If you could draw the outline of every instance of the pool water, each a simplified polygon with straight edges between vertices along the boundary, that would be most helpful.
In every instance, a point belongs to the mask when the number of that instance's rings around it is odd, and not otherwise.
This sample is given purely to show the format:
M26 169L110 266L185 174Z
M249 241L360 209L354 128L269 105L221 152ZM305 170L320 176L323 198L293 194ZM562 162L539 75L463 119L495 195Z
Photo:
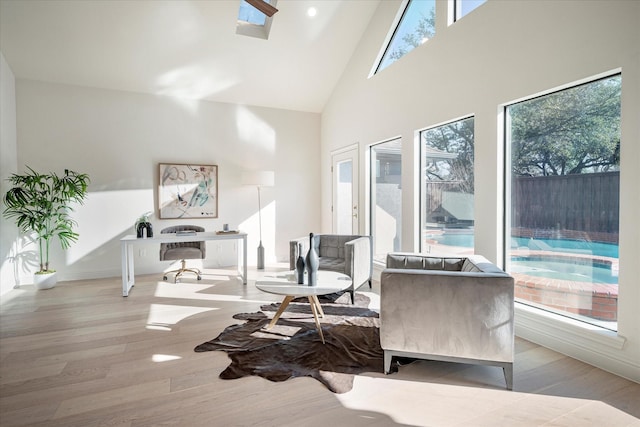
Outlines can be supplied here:
M612 270L611 265L606 265L594 263L588 264L577 264L570 261L530 259L522 257L514 257L511 261L510 272L545 278L593 283L612 284L618 284L618 269ZM511 248L527 248L534 250L567 254L584 254L618 259L619 254L618 245L605 243L574 240L548 239L538 239L519 237L515 237L511 239ZM474 242L473 233L456 231L452 232L445 231L442 235L428 236L426 237L442 245L473 248Z
M619 249L617 244L594 242L575 240L551 239L538 239L519 237L514 237L510 239L512 248L523 247L527 247L533 250L542 250L569 253L580 253L615 258L619 258ZM474 244L474 238L473 234L463 233L450 233L446 232L441 235L431 236L427 235L427 238L443 245L473 248Z
M519 273L531 276L542 277L554 279L605 284L618 284L618 279L616 272L612 271L609 266L597 264L589 265L568 263L559 261L514 259L511 263L510 271L514 273Z
M474 244L474 238L473 234L446 234L429 237L428 238L435 241L439 244L449 246L466 247L473 248Z
M563 239L538 239L518 237L512 238L512 246L522 247L523 246L533 249L547 250L552 251L570 253L584 253L613 258L619 258L618 244L605 243Z

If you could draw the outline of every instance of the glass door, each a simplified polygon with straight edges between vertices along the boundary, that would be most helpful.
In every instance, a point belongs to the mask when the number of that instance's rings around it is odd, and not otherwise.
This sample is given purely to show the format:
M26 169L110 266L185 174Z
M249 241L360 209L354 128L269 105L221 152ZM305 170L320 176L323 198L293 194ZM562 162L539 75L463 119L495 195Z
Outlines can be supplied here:
M358 220L359 214L358 202L359 198L358 187L358 150L356 146L354 148L332 154L332 174L333 186L332 223L333 233L347 235L358 234L359 226Z
M398 138L370 146L370 196L370 208L371 232L373 239L373 246L374 260L382 263L386 262L387 253L401 250L402 208L401 168L402 164L402 140Z

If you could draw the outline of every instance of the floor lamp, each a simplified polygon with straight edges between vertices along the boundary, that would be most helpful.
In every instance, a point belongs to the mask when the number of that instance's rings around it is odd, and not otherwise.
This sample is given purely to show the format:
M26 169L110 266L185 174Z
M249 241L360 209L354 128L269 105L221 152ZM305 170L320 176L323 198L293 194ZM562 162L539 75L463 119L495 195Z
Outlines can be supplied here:
M269 187L274 185L274 171L255 171L253 172L248 172L243 175L243 183L246 185L253 185L257 187L258 197L259 230L259 245L257 249L257 269L261 270L264 269L264 248L262 244L261 211L261 202L260 193L261 187Z

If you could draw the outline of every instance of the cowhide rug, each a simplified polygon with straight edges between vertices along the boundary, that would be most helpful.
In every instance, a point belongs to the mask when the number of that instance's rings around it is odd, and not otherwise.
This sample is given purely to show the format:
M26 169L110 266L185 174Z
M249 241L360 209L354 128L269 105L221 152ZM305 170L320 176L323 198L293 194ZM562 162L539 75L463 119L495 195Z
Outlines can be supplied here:
M273 328L269 330L265 329L279 307L279 303L262 306L260 312L235 314L233 318L247 321L228 327L217 337L194 348L196 352L220 350L228 353L232 363L219 375L223 379L235 379L250 375L257 375L272 381L284 381L291 378L309 376L321 382L332 392L343 393L352 389L353 375L365 372L383 372L383 352L380 346L378 313L367 308L369 298L361 294L356 294L356 305L350 305L349 296L346 292L342 296L334 294L320 298L325 317L320 319L326 344L323 344L316 328L307 298L296 299L289 305Z

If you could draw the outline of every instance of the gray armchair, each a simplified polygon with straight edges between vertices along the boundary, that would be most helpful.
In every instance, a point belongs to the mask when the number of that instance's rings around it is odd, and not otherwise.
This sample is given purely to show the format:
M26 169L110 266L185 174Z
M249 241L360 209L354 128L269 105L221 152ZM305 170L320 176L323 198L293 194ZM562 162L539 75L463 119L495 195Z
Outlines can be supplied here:
M387 267L381 274L380 313L380 340L384 355L385 373L389 373L393 356L497 366L503 368L508 390L513 388L514 334L514 279L482 256L456 257L438 257L416 254L390 253L387 257Z
M160 252L159 256L161 261L170 260L181 260L181 268L169 271L163 276L163 280L167 280L168 274L175 273L174 282L176 284L178 279L184 272L190 272L196 274L197 280L201 280L201 273L199 269L186 267L186 259L204 259L206 255L206 245L204 241L198 242L181 242L161 243ZM190 231L203 232L204 228L199 226L189 225L178 225L162 229L160 233L176 233L182 231Z
M314 246L319 256L319 269L333 271L345 274L352 278L352 286L346 290L351 294L351 302L354 303L354 291L367 282L371 286L373 262L371 236L318 234L314 236ZM298 253L298 244L302 244L302 256L305 257L309 249L309 237L290 240L290 269L294 271Z

